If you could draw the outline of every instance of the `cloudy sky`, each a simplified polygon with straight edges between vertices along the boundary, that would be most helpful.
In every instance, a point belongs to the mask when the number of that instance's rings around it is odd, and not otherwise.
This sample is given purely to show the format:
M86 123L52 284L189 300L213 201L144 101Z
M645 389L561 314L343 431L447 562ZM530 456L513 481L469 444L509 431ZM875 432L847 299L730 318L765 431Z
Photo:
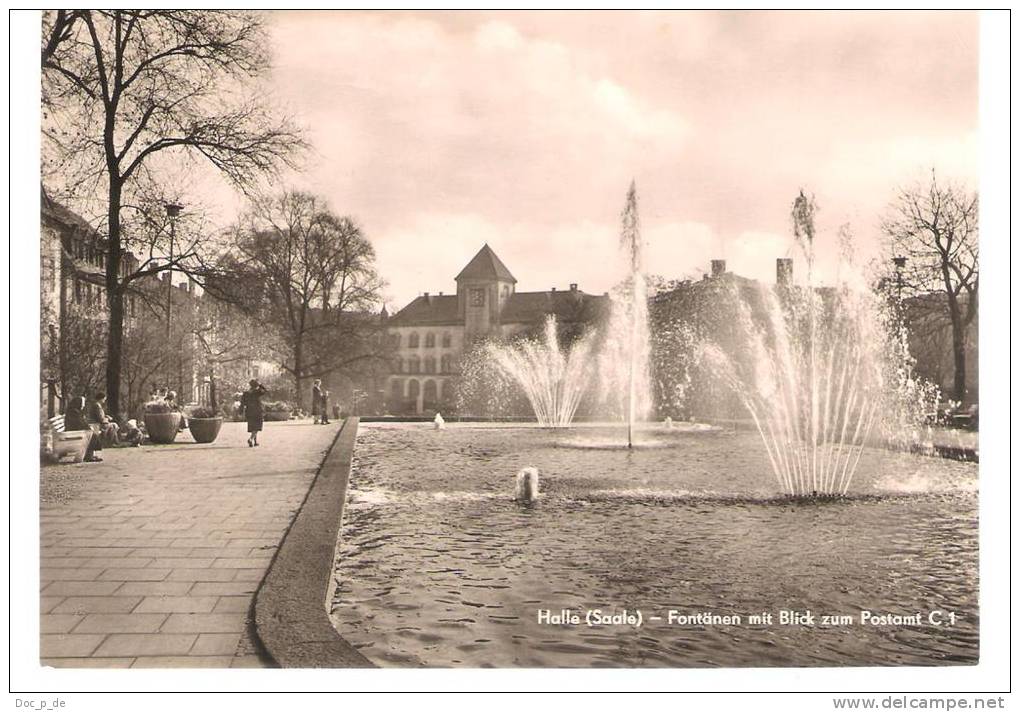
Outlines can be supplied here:
M538 290L577 282L588 292L603 292L620 276L615 237L627 185L636 179L649 269L669 277L698 276L713 258L725 258L738 274L772 279L775 256L797 256L790 238L789 207L801 186L818 197L822 239L834 244L837 227L849 221L863 251L875 243L879 215L897 186L916 180L931 168L976 188L978 19L971 13L418 13L286 12L270 15L275 56L272 89L307 130L315 152L294 184L326 196L337 211L356 216L376 246L390 306L398 308L422 291L454 291L453 276L488 241L518 278L518 290Z

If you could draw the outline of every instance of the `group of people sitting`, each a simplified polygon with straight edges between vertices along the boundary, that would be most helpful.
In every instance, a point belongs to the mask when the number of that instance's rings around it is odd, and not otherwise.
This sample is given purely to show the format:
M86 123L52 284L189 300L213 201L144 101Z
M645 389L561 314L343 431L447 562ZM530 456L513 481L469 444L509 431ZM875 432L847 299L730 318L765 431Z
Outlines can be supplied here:
M98 462L103 460L96 453L105 447L138 446L145 437L135 419L127 420L122 427L105 412L106 398L105 392L99 391L91 399L84 395L72 397L68 403L64 415L64 426L66 431L90 431L91 433L85 455L84 462Z

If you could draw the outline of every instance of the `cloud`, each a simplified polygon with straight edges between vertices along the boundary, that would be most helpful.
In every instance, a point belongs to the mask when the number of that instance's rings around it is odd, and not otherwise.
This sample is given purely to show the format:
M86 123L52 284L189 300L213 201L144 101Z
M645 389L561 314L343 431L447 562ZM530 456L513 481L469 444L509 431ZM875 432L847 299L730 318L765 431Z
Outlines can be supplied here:
M898 185L933 164L955 179L974 185L976 173L977 22L974 13L487 13L414 13L335 12L271 14L277 66L271 79L277 93L308 127L318 157L295 182L325 195L339 212L355 214L376 246L381 270L397 303L423 290L453 289L452 277L485 241L493 246L521 281L521 289L544 289L577 281L588 291L603 291L613 285L619 215L627 185L636 177L650 269L669 277L698 275L714 257L726 259L732 271L772 280L775 257L791 254L789 206L801 187L818 196L821 251L831 257L838 227L848 221L863 245L876 246L878 217Z

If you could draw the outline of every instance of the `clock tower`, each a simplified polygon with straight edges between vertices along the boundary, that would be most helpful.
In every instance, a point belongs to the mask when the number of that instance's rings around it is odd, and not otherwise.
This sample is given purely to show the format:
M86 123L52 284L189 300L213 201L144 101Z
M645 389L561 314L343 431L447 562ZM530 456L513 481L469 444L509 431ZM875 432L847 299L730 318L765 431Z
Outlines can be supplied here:
M457 290L458 317L464 321L465 341L476 338L499 334L501 325L501 313L507 302L514 293L516 280L508 269L486 243L456 278Z

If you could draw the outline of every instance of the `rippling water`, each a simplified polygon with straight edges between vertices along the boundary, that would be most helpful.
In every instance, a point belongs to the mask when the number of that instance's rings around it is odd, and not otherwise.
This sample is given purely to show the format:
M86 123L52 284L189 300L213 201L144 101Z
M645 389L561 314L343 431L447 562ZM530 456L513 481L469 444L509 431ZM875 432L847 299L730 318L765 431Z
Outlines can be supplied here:
M670 445L631 452L603 448L616 434L608 429L580 428L565 432L527 428L395 426L361 425L341 539L333 620L341 634L377 664L395 666L545 667L919 665L976 663L977 659L977 468L973 464L877 450L866 452L847 500L806 504L780 498L758 436L748 432L660 432L656 437ZM746 615L785 608L858 617L862 609L899 614L922 613L922 626L793 626L748 624ZM538 623L539 609L586 611L597 607L605 612L642 610L644 626L597 627L545 625ZM646 620L669 611L745 615L739 626L673 626ZM542 497L535 507L522 507L511 500L515 472L527 464L540 468ZM955 612L956 625L936 627L926 623L929 611ZM598 447L588 450L576 447L587 438Z

